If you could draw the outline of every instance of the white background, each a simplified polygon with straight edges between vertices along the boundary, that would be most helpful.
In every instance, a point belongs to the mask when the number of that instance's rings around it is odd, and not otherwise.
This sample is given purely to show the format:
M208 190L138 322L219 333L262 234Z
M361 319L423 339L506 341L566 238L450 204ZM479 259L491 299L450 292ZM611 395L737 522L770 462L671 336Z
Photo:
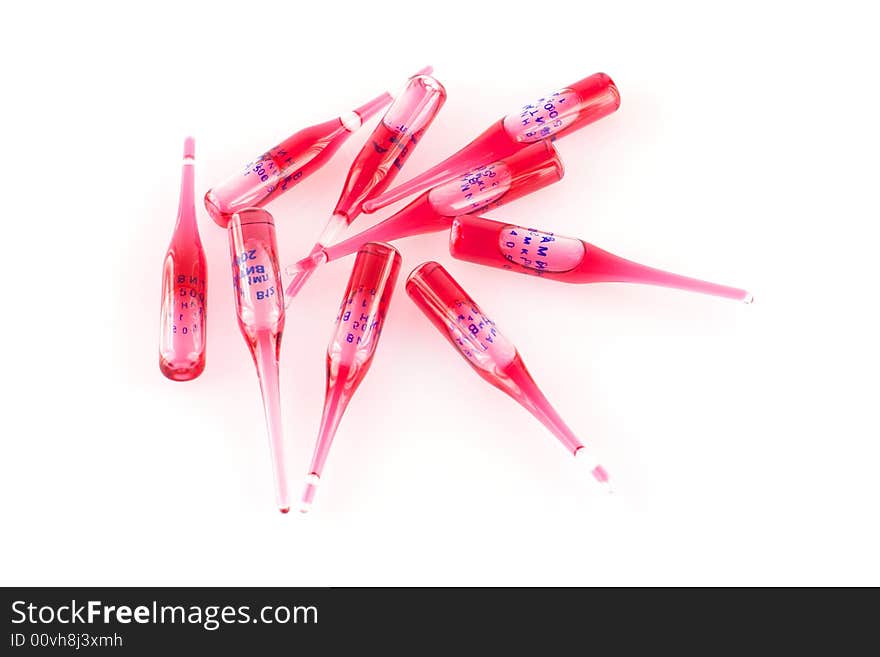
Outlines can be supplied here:
M726 10L701 3L350 3L153 3L15 3L0 10L2 69L2 209L4 236L0 581L16 585L711 584L880 584L877 308L878 172L877 16L855 3L737 3ZM448 89L448 102L400 177L402 181L429 166L526 101L599 70L611 74L623 95L619 112L557 143L568 170L563 182L493 214L498 218L577 236L629 258L754 291L754 306L656 288L617 285L567 286L451 260L442 233L399 241L405 263L374 365L341 424L312 515L275 511L257 377L234 318L225 234L197 207L210 269L208 362L204 376L186 385L165 380L156 368L160 270L176 212L182 137L197 137L197 195L291 133L356 106L429 62ZM431 258L445 264L518 347L537 381L571 426L600 451L615 481L616 495L604 497L539 422L474 374L405 296L401 283L411 268ZM321 269L290 309L282 350L282 393L292 490L298 494L313 446L323 398L325 348L352 259ZM331 209L348 166L369 132L354 136L324 169L271 206L285 263L302 256ZM388 212L359 219L361 229Z

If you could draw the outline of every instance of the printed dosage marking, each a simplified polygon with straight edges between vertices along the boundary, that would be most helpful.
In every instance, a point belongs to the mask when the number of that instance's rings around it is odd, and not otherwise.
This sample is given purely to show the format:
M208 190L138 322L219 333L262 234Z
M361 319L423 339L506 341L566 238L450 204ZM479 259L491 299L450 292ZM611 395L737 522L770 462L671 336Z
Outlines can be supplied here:
M466 173L459 178L434 188L429 194L429 199L437 212L445 216L452 216L465 213L470 213L484 207L497 200L507 192L510 186L510 175L506 165L502 162L496 162L491 164L480 166Z
M453 305L453 310L456 314L456 319L448 325L448 330L454 342L466 357L481 368L504 367L513 359L515 352L513 345L500 333L493 321L483 314L477 306L468 300L458 300Z
M504 120L504 127L517 141L526 142L531 142L550 137L569 125L578 117L578 96L573 90L565 89L550 94L524 106L520 112L508 115Z
M303 175L302 169L286 173L296 164L293 156L285 149L279 147L264 153L255 160L246 165L243 172L245 178L258 178L267 197L277 192L283 192L296 183Z
M583 258L584 248L580 240L561 236L531 228L510 225L504 227L499 235L499 247L504 257L510 262L531 270L538 276L546 272L562 272L570 270L577 266ZM504 267L511 270L511 264Z
M495 178L497 177L495 170L497 164L493 163L484 167L480 167L464 176L460 181L460 190L464 201L469 202L472 209L477 209L489 201L485 198L487 190L497 186L498 182Z
M259 301L274 297L277 293L271 273L271 268L260 262L258 255L264 255L260 249L248 249L238 254L235 261L239 268L233 276L233 283L240 297L245 295L245 283L248 288L273 283L264 289L248 290L253 293L253 299Z
M197 276L177 275L175 282L175 291L173 308L170 310L173 314L172 334L190 335L188 334L198 335L204 322L205 286L205 280Z
M404 125L400 125L396 127L396 132L389 137L389 141L393 148L399 151L393 162L394 167L401 169L406 158L410 151L410 143L414 148L421 137L421 132L417 132L408 134L409 129Z
M245 166L243 174L244 178L257 178L264 187L266 193L271 194L277 188L280 175L280 171L270 151L259 156L256 160L249 163Z
M380 304L376 304L376 289L359 286L342 303L335 322L338 327L337 336L349 344L360 345L366 342L375 343L375 338L381 333L381 324L384 317L384 310Z
M374 154L378 156L377 170L385 172L392 166L401 169L408 155L421 138L421 131L411 133L409 127L403 124L392 127L383 122L375 131L372 143ZM393 156L389 165L388 160Z
M294 157L284 148L280 147L274 149L268 154L273 162L278 164L278 177L281 179L277 185L281 193L285 191L299 181L303 174L302 167L295 171L291 171L295 164ZM276 190L276 186L271 186L268 190L269 195ZM287 170L291 172L284 175Z

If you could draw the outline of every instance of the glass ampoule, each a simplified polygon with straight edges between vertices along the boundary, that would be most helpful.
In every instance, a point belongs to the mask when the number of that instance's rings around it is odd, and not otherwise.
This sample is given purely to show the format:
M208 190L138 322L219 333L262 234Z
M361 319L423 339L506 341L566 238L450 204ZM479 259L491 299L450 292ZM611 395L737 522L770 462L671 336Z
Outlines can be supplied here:
M173 235L164 259L160 318L159 369L170 380L187 381L196 378L203 372L205 365L206 341L207 262L197 226L194 198L194 171L195 145L193 137L187 137L184 146L178 213Z
M454 218L450 234L449 248L451 256L469 262L568 283L591 283L612 282L635 283L665 287L700 293L751 303L753 298L749 291L676 274L640 264L613 254L585 241L537 229L508 224L473 215L466 215Z

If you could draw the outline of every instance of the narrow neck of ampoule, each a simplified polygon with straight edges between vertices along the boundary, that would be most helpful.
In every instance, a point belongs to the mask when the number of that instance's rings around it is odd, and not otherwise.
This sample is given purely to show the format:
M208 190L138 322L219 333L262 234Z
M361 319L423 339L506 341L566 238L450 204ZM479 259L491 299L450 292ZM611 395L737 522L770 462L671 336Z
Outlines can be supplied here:
M194 138L188 137L185 141L181 175L177 220L175 228L175 232L183 230L195 232L197 238L195 210L194 179Z
M584 445L563 420L544 395L532 378L519 356L518 356L503 369L503 374L511 386L507 388L509 394L534 415L547 429L551 431L569 452L573 454Z
M637 283L677 289L741 301L749 304L752 300L752 296L747 290L723 285L681 275L637 263L605 251L588 243L584 243L586 254L578 273L585 282L614 282Z
M340 365L335 379L329 382L326 390L325 401L311 472L320 476L324 466L328 452L337 431L339 424L352 397L355 387L349 379L352 373L349 366Z
M312 506L328 455L341 420L350 401L356 385L352 386L348 379L351 375L350 366L338 365L337 373L333 377L328 370L328 384L326 390L324 407L315 448L307 477L300 504L300 511L306 513ZM331 369L336 366L331 364Z
M364 244L368 242L387 242L406 237L432 232L436 232L448 229L453 218L440 215L432 206L426 193L387 219L367 229L348 239L324 249L326 261L337 259L356 252Z
M594 479L605 486L607 491L611 492L608 471L596 461L592 451L585 446L564 421L535 383L518 354L503 370L505 378L505 390L536 417L590 473Z
M252 347L254 359L260 384L271 457L276 498L276 502L280 511L286 514L289 510L289 498L284 454L280 399L278 359L280 336L271 330L263 329L255 334Z
M328 246L334 242L336 238L341 232L357 215L355 212L352 216L341 213L334 213L328 220L318 238L315 246L323 248Z

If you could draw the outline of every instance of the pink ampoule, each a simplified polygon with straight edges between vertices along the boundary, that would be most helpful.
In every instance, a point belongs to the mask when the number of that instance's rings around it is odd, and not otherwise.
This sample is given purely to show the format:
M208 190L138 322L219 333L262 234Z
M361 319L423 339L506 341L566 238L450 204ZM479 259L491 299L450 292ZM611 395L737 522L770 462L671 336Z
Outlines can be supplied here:
M291 272L308 271L328 261L337 259L355 252L365 243L371 241L390 241L404 237L449 229L455 216L479 211L487 212L561 180L565 170L553 144L545 141L530 146L503 160L480 166L426 192L391 217L350 238L311 254L288 268Z
M187 381L198 377L205 368L207 262L200 238L196 218L194 198L194 138L186 137L184 145L183 164L177 218L172 238L165 256L162 277L162 293L160 319L159 364L160 370L167 378L177 381Z
M513 398L535 416L589 471L598 482L610 488L608 472L592 458L589 452L550 404L533 380L515 347L499 330L494 323L441 265L435 262L426 262L414 269L407 279L406 288L408 295L481 377Z
M237 173L207 192L204 200L207 210L217 224L225 228L233 213L246 208L261 207L296 185L322 167L352 134L366 121L392 101L391 95L386 92L365 104L339 117L301 130L247 164L241 173Z
M746 290L730 287L679 275L642 265L607 252L585 241L535 229L498 222L476 216L461 216L454 219L450 235L449 250L452 257L479 264L570 283L626 282L660 286L707 294L751 303L753 298Z
M318 436L300 507L301 512L307 512L311 507L336 430L348 404L370 367L383 327L388 307L401 263L401 256L390 244L368 243L363 246L358 253L348 285L337 314L334 332L327 351L327 377L324 409Z
M481 164L503 159L532 143L544 140L552 141L569 134L615 111L620 105L619 92L610 77L602 73L597 73L533 102L497 121L478 137L454 154L421 174L364 203L364 212L371 213L413 194L420 192L451 179L457 174Z
M230 219L228 229L235 303L239 326L254 359L261 388L274 477L277 504L282 513L288 513L289 507L281 421L278 358L285 319L285 312L277 253L277 244L273 217L264 209L250 208L235 212Z
M355 159L349 171L333 213L309 255L316 254L332 242L342 228L351 224L362 213L362 205L365 200L387 189L417 145L445 102L446 92L441 83L429 75L431 68L410 77L402 93L396 98ZM303 270L296 273L285 292L288 302L295 296L312 274L314 270Z

